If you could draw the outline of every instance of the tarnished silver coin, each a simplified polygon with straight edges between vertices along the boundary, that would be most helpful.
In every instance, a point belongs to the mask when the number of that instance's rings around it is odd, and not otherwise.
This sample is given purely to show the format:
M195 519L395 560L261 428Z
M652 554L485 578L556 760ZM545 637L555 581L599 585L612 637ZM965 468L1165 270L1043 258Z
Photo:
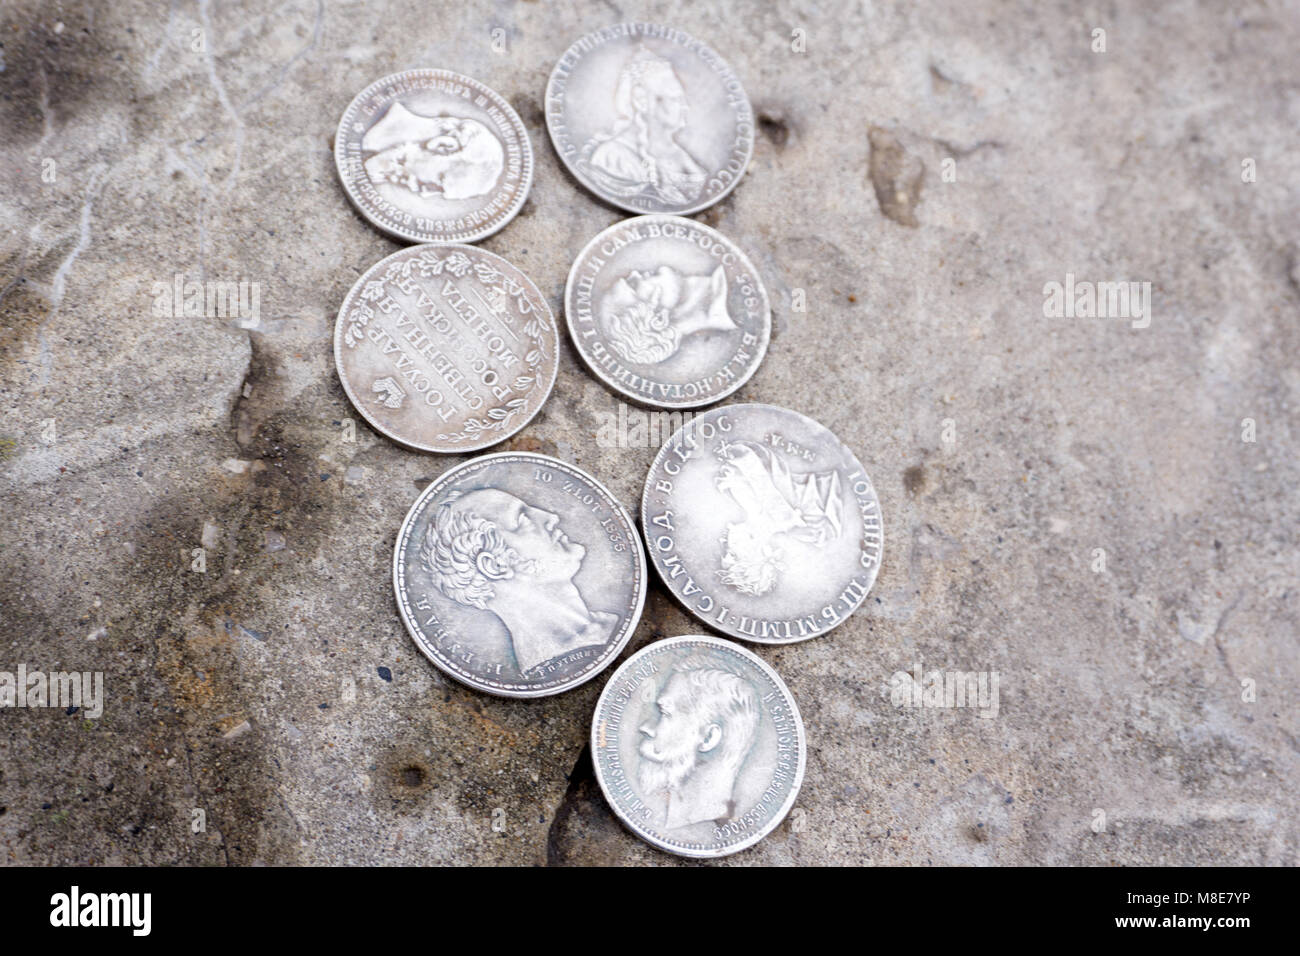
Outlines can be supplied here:
M499 94L472 78L441 69L415 69L383 77L358 94L342 115L335 138L335 161L347 196L373 225L396 237L413 242L474 242L497 232L516 215L526 199L531 184L534 164L529 137L517 113Z
M735 392L756 372L769 344L771 322L769 300L756 268L737 246L714 229L684 217L654 215L622 220L600 233L581 251L568 276L565 304L566 322L577 350L591 370L609 386L638 403L665 408L690 408L713 403Z
M447 471L422 492L403 522L394 551L394 588L401 616L420 650L449 675L476 689L503 696L528 698L558 693L580 685L607 667L620 653L638 623L644 603L647 569L639 537L628 513L599 482L573 465L539 454L505 453L477 457Z
M338 374L353 405L378 431L413 449L462 454L487 447L516 434L538 412L551 390L557 373L558 333L551 310L533 282L503 258L476 247L461 245L420 245L400 250L368 269L348 292L337 318L334 343Z
M705 209L728 195L747 168L754 146L753 112L740 80L721 56L704 43L679 30L655 24L627 23L596 30L575 42L557 62L547 86L545 107L548 129L557 152L575 178L602 199L631 212L689 214Z
M881 565L883 537L880 506L870 479L854 454L823 426L798 412L770 405L744 404L716 408L695 417L663 443L647 476L641 514L648 552L666 586L691 614L709 626L740 639L773 644L795 642L821 635L844 621L864 601Z
M796 701L777 673L753 653L729 641L703 636L682 636L660 641L639 650L618 668L603 690L594 713L591 744L596 778L613 812L638 836L656 847L688 857L720 857L748 848L777 827L793 805L803 779L806 755L805 734Z

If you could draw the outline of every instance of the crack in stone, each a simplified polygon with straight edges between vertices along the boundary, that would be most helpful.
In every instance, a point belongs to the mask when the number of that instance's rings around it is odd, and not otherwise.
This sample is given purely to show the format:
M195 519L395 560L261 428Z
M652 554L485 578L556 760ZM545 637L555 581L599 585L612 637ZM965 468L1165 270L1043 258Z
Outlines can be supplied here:
M595 781L590 742L588 741L584 746L568 777L569 782L564 795L553 817L547 833L546 846L546 866L566 866L564 849L561 845L563 830L572 814L578 798L578 794L583 785Z

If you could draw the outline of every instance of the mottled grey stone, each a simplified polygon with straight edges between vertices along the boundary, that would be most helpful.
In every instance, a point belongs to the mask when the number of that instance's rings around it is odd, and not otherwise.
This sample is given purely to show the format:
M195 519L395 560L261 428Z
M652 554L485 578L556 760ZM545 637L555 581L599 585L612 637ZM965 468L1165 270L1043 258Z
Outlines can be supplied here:
M788 824L731 863L1299 863L1297 437L1300 339L1300 20L1294 2L1240 10L1146 4L1081 11L1055 0L1037 4L652 3L631 11L688 29L730 58L759 114L754 162L734 194L698 217L740 243L761 270L774 304L774 338L764 365L734 400L778 403L817 417L852 447L874 477L886 521L884 568L863 610L832 634L802 645L758 648L800 700L810 742L805 787ZM527 271L559 314L566 271L583 242L620 217L565 176L545 134L541 97L555 58L580 34L620 18L609 5L469 2L431 9L426 2L96 2L62 6L16 0L0 14L0 669L103 670L107 699L101 720L51 709L0 713L0 861L11 863L675 863L626 834L603 806L584 748L600 680L557 698L511 702L462 689L425 661L405 633L392 600L393 536L420 487L458 460L407 452L370 432L344 398L330 355L334 312L358 274L397 246L357 217L337 182L330 146L338 116L357 90L389 71L431 65L474 75L505 95L526 122L538 160L532 196L517 219L483 244ZM605 447L619 404L586 373L566 342L556 389L542 415L507 446L569 457L633 506L655 449ZM920 662L927 669L999 672L999 712L894 707L888 681ZM1044 318L1043 285L1070 274L1087 281L1150 281L1153 320ZM153 287L175 277L258 283L260 319L159 317ZM629 650L695 627L657 586Z

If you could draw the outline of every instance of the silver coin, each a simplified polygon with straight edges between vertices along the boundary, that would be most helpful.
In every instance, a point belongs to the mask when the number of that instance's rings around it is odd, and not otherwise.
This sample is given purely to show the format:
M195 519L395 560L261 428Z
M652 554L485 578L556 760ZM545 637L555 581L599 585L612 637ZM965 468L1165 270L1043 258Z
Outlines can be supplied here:
M444 69L417 69L386 76L359 93L344 112L335 137L335 164L349 198L373 225L398 238L414 242L474 242L497 232L516 215L527 197L533 176L533 155L527 132L515 110L497 93L476 80Z
M423 245L404 248L377 263L358 279L340 307L335 330L335 358L340 378L351 402L374 428L403 445L426 452L463 453L488 447L515 434L534 417L551 391L558 369L558 333L551 310L533 282L503 258L476 247L461 245Z
M854 454L823 426L798 412L770 405L746 404L717 408L694 417L663 444L647 476L641 514L648 552L665 585L690 613L709 626L737 638L768 644L790 643L822 635L842 622L862 603L875 580L881 562L883 538L880 506L870 479Z
M771 322L769 300L756 268L737 246L714 229L686 218L656 215L628 218L602 231L580 252L568 276L565 304L566 322L577 350L593 373L616 391L641 404L667 408L691 408L713 403L735 392L756 372L769 344Z
M505 453L480 456L447 471L421 493L399 530L394 557L394 587L401 616L419 648L444 672L473 688L502 696L526 698L559 693L584 683L608 666L622 650L639 621L644 602L647 571L640 540L629 514L599 482L573 465L539 454Z
M682 636L660 641L638 651L619 667L603 689L594 713L591 744L596 778L613 812L639 837L657 847L687 857L720 857L746 849L777 827L793 805L803 779L806 755L805 733L796 701L777 673L753 653L729 641L703 636Z
M722 57L704 43L679 30L655 24L626 23L591 32L574 43L557 62L547 86L545 108L548 128L557 153L576 179L602 199L631 212L689 214L707 208L729 194L745 171L753 151L754 121L751 106L739 79Z

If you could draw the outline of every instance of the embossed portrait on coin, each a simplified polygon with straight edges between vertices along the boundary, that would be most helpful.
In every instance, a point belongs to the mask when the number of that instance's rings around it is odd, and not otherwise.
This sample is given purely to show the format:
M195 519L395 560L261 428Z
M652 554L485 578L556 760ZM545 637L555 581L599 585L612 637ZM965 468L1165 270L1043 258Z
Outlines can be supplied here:
M504 150L500 141L487 127L475 120L446 115L424 116L410 111L399 102L394 102L383 115L366 133L361 142L362 151L375 154L363 161L366 172L374 184L387 183L407 190L423 198L469 199L492 191L504 167Z
M727 303L727 278L721 265L708 275L686 276L666 264L654 272L632 272L616 281L601 301L600 308L610 346L624 361L640 364L655 364L665 361L677 352L686 337L699 332L736 330L737 326L729 314Z
M669 61L640 46L622 67L615 90L614 103L618 118L611 128L593 137L584 147L580 161L592 178L615 195L626 197L647 193L673 205L692 202L699 196L708 176L706 170L675 138L686 126L689 106L686 91Z
M584 647L606 644L618 626L620 616L589 608L574 581L587 550L563 534L557 515L535 507L505 491L491 488L450 493L431 519L420 553L422 566L436 590L458 604L495 613L507 629L519 669L523 674L561 655Z
M722 462L714 484L744 510L743 520L728 525L723 538L724 551L718 576L728 586L744 594L761 595L773 590L784 567L787 538L819 547L841 535L843 505L838 471L793 473L780 451L748 440L720 444L717 453Z
M737 814L734 791L737 778L754 742L760 719L760 697L748 681L704 656L693 655L679 662L657 697L658 719L639 728L645 738L639 746L638 784L647 803L660 814L659 821L667 830L711 820L722 824Z

